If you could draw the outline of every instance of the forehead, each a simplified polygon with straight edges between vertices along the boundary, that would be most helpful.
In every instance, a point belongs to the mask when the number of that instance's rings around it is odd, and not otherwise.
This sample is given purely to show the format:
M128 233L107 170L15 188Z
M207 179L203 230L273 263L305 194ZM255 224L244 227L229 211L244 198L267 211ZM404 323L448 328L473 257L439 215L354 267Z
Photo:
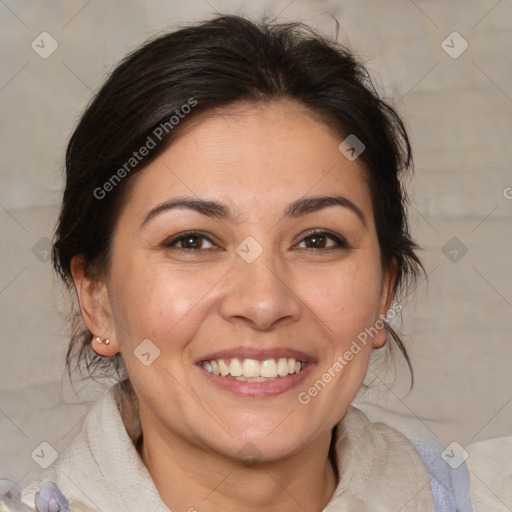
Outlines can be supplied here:
M264 104L235 106L197 116L186 124L185 128L163 153L135 176L128 203L131 210L146 210L175 196L185 195L221 201L227 204L244 219L250 212L253 217L283 210L283 206L301 197L310 195L341 194L353 201L364 211L371 211L372 206L363 165L359 160L349 161L337 148L344 138L318 116L291 100Z

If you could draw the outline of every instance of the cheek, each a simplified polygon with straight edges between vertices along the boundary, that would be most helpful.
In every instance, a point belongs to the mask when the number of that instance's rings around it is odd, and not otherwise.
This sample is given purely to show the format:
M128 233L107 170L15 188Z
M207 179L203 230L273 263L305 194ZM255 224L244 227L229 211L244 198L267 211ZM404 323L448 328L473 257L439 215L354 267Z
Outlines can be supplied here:
M338 344L349 343L361 332L374 323L378 314L381 286L381 278L380 269L373 260L363 261L358 261L354 259L345 264L304 276L302 280L302 295L308 306L321 323L327 327L326 332L329 337Z
M179 343L179 339L186 339L188 333L196 328L195 324L199 323L198 313L201 309L201 303L218 280L212 272L202 272L197 270L173 268L161 263L156 264L147 259L142 264L132 261L120 261L117 267L119 271L114 277L116 284L114 288L114 312L125 328L121 334L120 344L126 348L135 346L142 340L148 338L154 341L162 350L175 348ZM176 340L176 343L168 344L168 340Z
M155 265L150 262L137 266L132 262L120 263L117 268L123 270L116 277L114 289L114 315L122 327L116 330L120 351L130 379L140 400L147 404L158 401L158 394L153 391L159 389L163 382L168 382L171 375L180 370L183 360L187 357L186 346L197 330L202 320L202 300L213 285L210 274L206 279L204 273L187 271L170 271L169 267L161 264ZM158 354L148 367L137 357L142 357L142 346L146 347L144 353L149 352L151 359ZM150 340L152 344L147 345L145 340Z

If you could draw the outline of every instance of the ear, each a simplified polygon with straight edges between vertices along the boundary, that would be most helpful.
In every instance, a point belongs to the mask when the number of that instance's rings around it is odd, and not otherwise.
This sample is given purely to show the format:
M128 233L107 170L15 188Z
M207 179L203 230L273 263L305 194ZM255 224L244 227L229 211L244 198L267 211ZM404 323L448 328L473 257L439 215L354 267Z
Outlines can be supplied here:
M111 314L110 301L107 287L103 281L89 277L85 274L83 254L72 258L70 267L79 302L82 318L85 324L93 336L91 340L93 350L100 355L109 357L115 354L119 351L117 342L115 338L115 332L113 318ZM97 336L110 339L110 344L100 343L93 341Z
M374 320L380 327L380 324L390 308L393 296L393 292L398 272L396 261L393 259L387 269L383 276L381 287L381 293L379 303L378 317ZM387 332L384 327L373 337L372 346L375 350L381 348L385 345L387 337Z

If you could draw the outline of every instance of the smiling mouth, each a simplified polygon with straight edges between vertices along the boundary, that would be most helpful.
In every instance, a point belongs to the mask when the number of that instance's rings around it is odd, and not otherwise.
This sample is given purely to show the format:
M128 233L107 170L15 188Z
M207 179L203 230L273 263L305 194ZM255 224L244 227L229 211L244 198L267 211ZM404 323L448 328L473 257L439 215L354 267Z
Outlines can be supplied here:
M202 361L201 366L208 372L221 377L234 379L247 382L262 382L274 380L301 373L306 366L306 362L290 358L271 359L259 360L246 358L244 359L235 358L227 359L215 359Z

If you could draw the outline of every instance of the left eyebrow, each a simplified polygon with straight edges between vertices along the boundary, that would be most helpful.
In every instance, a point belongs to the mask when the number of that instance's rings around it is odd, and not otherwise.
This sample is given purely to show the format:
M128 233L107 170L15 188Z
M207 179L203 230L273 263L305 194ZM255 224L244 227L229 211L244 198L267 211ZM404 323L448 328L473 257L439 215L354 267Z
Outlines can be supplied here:
M185 208L191 209L203 215L214 218L220 218L232 220L237 217L230 207L219 202L195 198L196 197L182 197L165 202L151 209L144 219L140 227L144 225L151 219L163 212L174 209ZM361 209L349 199L343 196L318 196L301 198L289 204L285 210L283 218L297 218L331 206L339 206L347 209L355 213L364 226L367 227L366 219Z
M361 209L349 199L343 196L317 196L313 197L306 197L293 202L286 208L284 217L296 218L331 206L339 206L350 210L355 213L364 226L367 226L365 217Z

